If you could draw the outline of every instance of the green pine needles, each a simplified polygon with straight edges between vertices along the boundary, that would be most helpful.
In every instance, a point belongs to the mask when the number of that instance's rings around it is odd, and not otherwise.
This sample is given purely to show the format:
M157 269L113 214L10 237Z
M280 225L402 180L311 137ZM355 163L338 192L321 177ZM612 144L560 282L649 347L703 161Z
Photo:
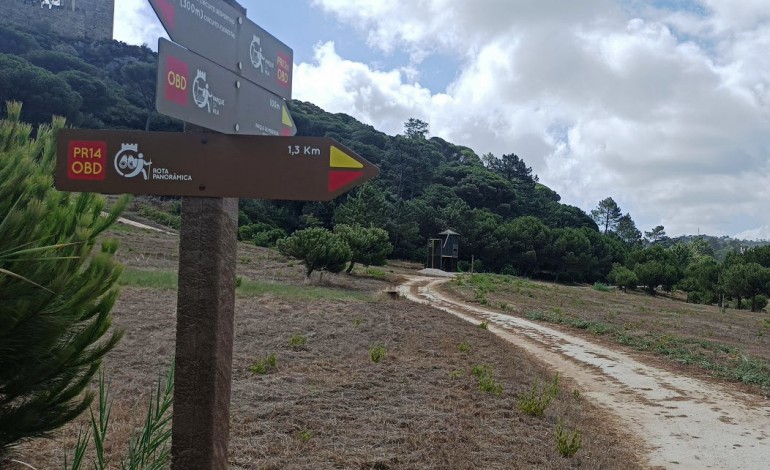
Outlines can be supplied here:
M56 131L64 126L64 120L56 117L50 126L40 126L36 138L32 138L32 127L19 121L21 104L8 103L8 118L0 122L0 457L12 446L24 439L43 436L73 419L89 407L94 395L90 392L83 393L100 366L103 356L117 344L123 332L110 331L112 318L110 312L117 297L116 283L122 268L113 257L118 245L114 242L105 242L95 250L97 237L116 220L129 200L122 197L105 218L101 216L104 206L104 198L90 193L73 194L57 192L53 187L56 145Z
M351 259L352 251L345 241L337 235L322 227L313 227L294 232L291 236L278 240L277 245L279 252L283 255L301 260L305 266L307 276L309 279L313 271L318 270L338 273L342 271Z
M150 395L145 421L142 427L135 430L128 445L128 451L120 463L121 470L162 470L168 468L171 460L171 408L173 401L174 367L173 362L167 375L158 379L154 394ZM80 430L71 463L65 456L64 470L79 470L83 468L91 468L98 470L117 467L114 462L107 461L104 450L110 423L111 401L103 372L99 378L99 391L97 411L91 410L90 427ZM92 445L92 461L88 464L85 457L89 448L89 440Z

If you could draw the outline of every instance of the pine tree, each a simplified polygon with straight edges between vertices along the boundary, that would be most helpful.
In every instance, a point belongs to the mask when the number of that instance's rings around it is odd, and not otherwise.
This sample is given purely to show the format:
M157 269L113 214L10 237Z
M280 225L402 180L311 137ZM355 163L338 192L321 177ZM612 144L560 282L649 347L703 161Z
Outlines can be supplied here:
M599 202L597 208L591 211L591 217L597 224L600 230L605 234L609 232L614 232L623 215L621 210L615 201L610 196Z
M320 270L335 273L341 272L352 258L352 251L345 241L339 236L324 228L316 227L296 231L292 235L277 242L277 248L281 254L301 260L306 267L306 275L309 279L313 271Z
M40 126L35 139L31 138L32 126L19 122L21 104L8 103L8 118L0 122L0 458L12 446L26 439L44 436L76 417L90 405L93 395L87 389L105 354L117 344L123 332L110 331L111 309L117 297L116 282L122 268L114 258L117 243L108 241L95 251L97 237L116 220L129 199L121 197L106 217L102 217L104 198L88 193L73 194L57 192L53 187L56 131L64 126L63 118L55 118L51 126Z
M625 213L618 221L615 232L626 245L630 247L637 247L641 245L642 241L641 233L637 228L629 213Z
M359 225L353 225L339 224L334 227L334 233L347 243L351 250L351 260L346 272L351 273L356 263L360 263L367 267L372 265L381 266L385 265L387 257L393 250L393 246L388 242L388 233L383 229L375 227L363 227Z

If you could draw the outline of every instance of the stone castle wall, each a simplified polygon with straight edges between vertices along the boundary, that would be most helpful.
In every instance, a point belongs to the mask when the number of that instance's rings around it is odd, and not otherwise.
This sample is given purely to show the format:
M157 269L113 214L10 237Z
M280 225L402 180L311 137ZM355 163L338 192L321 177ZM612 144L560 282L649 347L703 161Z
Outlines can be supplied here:
M33 28L53 31L61 35L93 39L113 39L114 0L0 0L0 22L13 24L25 29Z

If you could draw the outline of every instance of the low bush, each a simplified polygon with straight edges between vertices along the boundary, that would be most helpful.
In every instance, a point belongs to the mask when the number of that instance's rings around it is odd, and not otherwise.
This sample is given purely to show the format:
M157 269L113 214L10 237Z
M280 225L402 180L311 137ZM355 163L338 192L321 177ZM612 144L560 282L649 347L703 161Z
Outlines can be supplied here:
M593 289L600 292L609 292L610 288L605 284L599 282L595 282L593 286Z
M557 373L549 384L542 384L536 380L529 391L518 398L517 403L518 408L530 416L543 416L546 410L558 395L559 391L559 374Z
M556 429L556 435L557 449L562 457L573 457L581 447L582 442L581 433L578 429L570 432L565 429L561 420L559 420Z
M293 336L289 339L289 343L292 348L297 349L302 349L306 347L307 343L307 336L297 334Z
M381 344L376 344L369 349L369 354L371 361L375 363L379 363L385 356L387 352L385 346Z
M249 368L250 371L255 374L264 375L276 369L277 359L275 353L271 353L263 359L256 360Z
M492 367L485 365L477 365L472 368L472 375L477 376L479 389L484 392L492 394L498 398L503 393L503 386L494 379L494 370Z

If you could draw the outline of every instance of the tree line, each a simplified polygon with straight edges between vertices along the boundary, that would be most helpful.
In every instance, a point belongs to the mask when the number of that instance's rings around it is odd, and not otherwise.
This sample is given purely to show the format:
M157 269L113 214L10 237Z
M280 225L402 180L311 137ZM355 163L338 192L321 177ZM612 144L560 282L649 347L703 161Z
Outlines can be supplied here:
M660 225L642 234L635 226L629 214L624 215L613 198L605 198L592 212L592 216L603 229L605 234L613 234L628 248L623 261L615 263L607 276L608 281L625 290L640 287L650 294L655 295L659 288L668 293L675 289L687 292L687 302L717 304L723 309L730 307L740 309L745 308L757 311L766 307L770 293L770 246L762 245L717 251L714 247L720 247L719 240L711 236L683 237L674 241L666 235L664 227Z
M612 198L602 199L590 213L561 202L561 196L541 182L524 160L514 153L477 155L472 149L429 136L429 123L412 117L405 123L403 134L390 136L343 113L331 114L310 103L295 100L288 103L299 135L333 137L380 167L380 177L336 200L327 202L240 200L239 238L270 248L298 230L323 229L333 234L338 225L362 229L382 229L386 235L391 258L423 261L427 254L427 240L448 228L461 234L460 267L467 270L473 257L475 269L568 282L616 282L631 287L634 282L652 292L677 288L687 290L692 301L711 301L722 298L757 300L758 295L727 282L733 264L746 256L743 245L733 240L710 237L668 238L662 225L641 233L629 213L624 213ZM23 100L23 119L34 123L49 122L51 114L63 115L76 127L125 129L182 130L182 122L154 113L157 55L146 46L132 46L116 41L96 41L56 37L49 32L23 31L10 26L0 26L0 100ZM704 281L702 255L712 260L720 269L716 288Z

